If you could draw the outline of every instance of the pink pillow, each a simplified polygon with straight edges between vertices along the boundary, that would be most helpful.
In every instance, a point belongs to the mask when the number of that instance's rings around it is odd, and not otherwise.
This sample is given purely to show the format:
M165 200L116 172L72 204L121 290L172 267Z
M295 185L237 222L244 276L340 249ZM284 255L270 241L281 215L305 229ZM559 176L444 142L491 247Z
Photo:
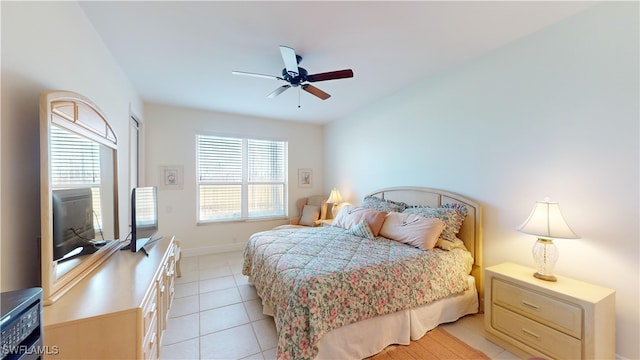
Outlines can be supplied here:
M346 229L350 229L354 226L358 224L364 219L368 224L374 236L378 236L385 220L386 214L385 212L379 211L372 209L367 209L350 205L345 205L340 211L334 220L333 225Z
M394 212L389 212L380 231L380 235L390 239L414 246L423 250L429 250L433 249L440 235L445 227L445 222L437 218L426 218L420 215L412 214L406 214Z

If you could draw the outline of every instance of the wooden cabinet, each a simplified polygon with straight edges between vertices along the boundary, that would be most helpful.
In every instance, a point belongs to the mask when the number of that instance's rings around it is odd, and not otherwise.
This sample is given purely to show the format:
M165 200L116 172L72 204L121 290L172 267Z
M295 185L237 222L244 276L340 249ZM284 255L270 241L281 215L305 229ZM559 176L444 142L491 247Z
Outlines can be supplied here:
M527 358L531 356L558 359L615 359L615 294L613 290L559 276L557 282L544 281L533 277L534 269L510 263L506 263L485 269L485 328L488 339L517 355Z
M54 304L44 307L43 311L44 327L44 345L51 347L56 346L59 351L57 358L62 359L159 359L160 346L174 294L174 282L179 259L179 251L173 237L165 237L150 249L148 256L141 252L119 251L113 254L102 266L86 277Z

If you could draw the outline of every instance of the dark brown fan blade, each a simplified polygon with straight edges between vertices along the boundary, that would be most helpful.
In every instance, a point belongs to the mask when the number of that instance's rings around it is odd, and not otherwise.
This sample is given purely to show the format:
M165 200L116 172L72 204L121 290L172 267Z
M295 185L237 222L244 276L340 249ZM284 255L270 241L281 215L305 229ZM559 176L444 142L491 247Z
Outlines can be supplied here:
M271 98L273 98L277 96L292 86L287 84L280 87L275 90L266 97Z
M324 100L328 99L331 95L309 84L305 84L301 86L303 90L304 90L313 95L323 100Z
M345 78L349 78L353 77L353 71L350 69L346 69L344 70L334 71L328 72L309 75L307 77L307 81L312 82L339 79Z

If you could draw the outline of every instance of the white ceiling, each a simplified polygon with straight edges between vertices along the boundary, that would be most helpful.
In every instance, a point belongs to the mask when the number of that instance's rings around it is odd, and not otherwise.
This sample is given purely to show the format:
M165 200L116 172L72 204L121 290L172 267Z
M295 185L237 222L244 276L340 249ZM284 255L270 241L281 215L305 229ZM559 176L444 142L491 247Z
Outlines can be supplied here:
M347 115L390 94L444 70L470 60L574 14L594 4L590 2L447 1L373 2L320 2L298 1L293 2L147 1L130 2L126 1L81 1L80 5L144 101L278 119L324 123ZM277 80L231 75L234 70L280 76L284 66L278 45L291 46L303 59L300 65L311 74L350 68L354 73L354 78L317 82L313 84L333 96L324 101L293 87L272 100L265 97L284 82Z

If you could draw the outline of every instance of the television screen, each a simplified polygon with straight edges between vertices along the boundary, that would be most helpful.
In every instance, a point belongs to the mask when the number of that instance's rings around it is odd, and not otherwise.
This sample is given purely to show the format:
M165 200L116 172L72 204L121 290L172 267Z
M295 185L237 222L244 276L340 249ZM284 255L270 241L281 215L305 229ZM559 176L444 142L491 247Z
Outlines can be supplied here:
M132 224L131 239L131 243L130 247L131 251L136 252L148 243L153 242L158 229L158 212L157 187L151 186L149 187L137 187L132 190L131 205Z
M95 252L96 249L91 242L95 237L95 232L93 220L94 213L93 208L92 193L90 188L77 188L73 189L52 189L53 230L53 260L65 260L69 258L88 253ZM71 253L78 248L82 248L82 253Z

